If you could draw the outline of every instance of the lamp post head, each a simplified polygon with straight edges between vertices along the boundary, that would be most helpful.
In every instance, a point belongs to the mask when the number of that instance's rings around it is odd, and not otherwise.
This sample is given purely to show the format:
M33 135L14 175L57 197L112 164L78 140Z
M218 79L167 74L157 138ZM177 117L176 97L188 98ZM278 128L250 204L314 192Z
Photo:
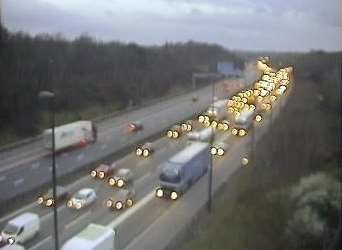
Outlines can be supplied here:
M55 97L55 94L53 92L47 91L40 91L38 95L39 99L51 99Z

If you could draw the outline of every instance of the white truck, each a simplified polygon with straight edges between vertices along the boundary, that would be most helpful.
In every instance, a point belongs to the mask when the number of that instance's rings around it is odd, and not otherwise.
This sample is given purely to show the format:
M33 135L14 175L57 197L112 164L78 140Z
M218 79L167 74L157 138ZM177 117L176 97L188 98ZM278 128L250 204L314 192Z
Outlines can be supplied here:
M55 128L55 151L59 151L73 146L84 145L93 142L97 141L97 129L95 125L92 121L79 121L59 126ZM44 147L51 150L52 148L52 129L46 129L43 134Z
M60 250L114 250L114 241L115 233L111 228L104 226L96 224L89 224L88 226L76 235L67 241L65 243Z

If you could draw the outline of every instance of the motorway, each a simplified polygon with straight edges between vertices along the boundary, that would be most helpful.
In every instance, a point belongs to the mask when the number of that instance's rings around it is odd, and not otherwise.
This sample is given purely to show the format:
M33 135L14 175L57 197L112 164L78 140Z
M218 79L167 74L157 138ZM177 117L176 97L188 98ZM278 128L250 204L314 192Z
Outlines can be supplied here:
M212 93L212 87L208 86L191 93L180 96L115 117L99 122L98 127L99 134L97 143L88 145L83 148L79 148L69 151L57 155L57 176L60 177L104 158L120 150L134 145L138 142L159 132L163 131L170 126L178 122L187 118L193 114L197 114L208 106L211 101ZM0 195L0 204L5 202L10 199L25 193L51 181L51 158L46 150L42 146L42 141L38 140L11 150L0 153L0 190L8 190ZM128 134L126 131L127 123L135 120L140 120L143 124L145 129L135 134ZM226 94L221 83L216 84L215 94L220 97ZM195 94L199 96L198 102L192 102L191 97Z
M137 196L136 204L132 208L119 212L111 212L105 207L103 202L110 196L116 196L116 191L103 181L91 179L88 175L68 185L69 189L74 192L83 187L91 187L96 190L98 197L96 203L79 211L68 208L64 205L58 206L60 240L61 244L92 222L113 227L116 231L116 249L163 249L169 242L186 224L199 209L205 204L207 188L207 176L203 177L183 196L175 202L155 198L153 191L157 181L157 167L163 162L186 146L186 138L182 137L178 140L170 140L164 136L154 142L156 151L150 158L144 159L139 158L132 152L116 162L119 167L129 168L133 171ZM252 138L251 134L243 138L232 137L228 132L217 132L215 136L216 141L226 141L230 147L227 154L220 158L214 158L213 172L214 182L214 191L237 169L241 166L241 157L248 156ZM39 207L34 202L0 219L0 229L4 226L7 221L20 213L30 211L39 214L41 221L41 230L39 235L24 246L29 250L40 250L53 249L53 216L52 209ZM269 127L269 114L273 113L273 120L279 112L281 105L277 104L265 118L262 123L255 125L255 140L260 140ZM195 124L195 129L199 128L200 124ZM191 112L188 108L185 112ZM280 99L280 103L284 100Z

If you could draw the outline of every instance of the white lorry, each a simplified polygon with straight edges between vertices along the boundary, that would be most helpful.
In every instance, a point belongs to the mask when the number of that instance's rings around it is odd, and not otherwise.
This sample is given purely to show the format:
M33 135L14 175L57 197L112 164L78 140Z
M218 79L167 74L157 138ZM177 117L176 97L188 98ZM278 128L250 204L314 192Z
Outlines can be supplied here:
M24 243L28 241L34 237L36 235L37 235L40 229L40 223L39 216L36 214L27 212L27 213L22 214L9 221L1 233L1 237L0 237L2 241L13 241L10 243Z
M82 145L93 142L97 141L97 129L94 123L90 121L79 121L59 126L55 128L55 151L59 151L73 146ZM52 129L46 129L43 134L43 139L45 148L52 150Z
M110 228L105 226L94 224L89 224L88 226L76 235L67 241L65 243L60 250L114 250L114 240L115 232Z

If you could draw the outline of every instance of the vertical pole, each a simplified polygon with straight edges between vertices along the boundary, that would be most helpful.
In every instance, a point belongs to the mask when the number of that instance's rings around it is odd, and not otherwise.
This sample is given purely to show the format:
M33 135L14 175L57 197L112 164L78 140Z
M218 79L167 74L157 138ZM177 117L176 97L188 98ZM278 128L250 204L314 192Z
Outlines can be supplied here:
M54 96L51 100L51 104L52 120L52 177L53 191L54 207L53 205L54 213L54 223L55 243L55 250L59 250L59 246L58 227L58 223L57 206L56 201L57 203L56 194L56 188L57 184L56 173L56 162L55 143L55 103Z
M210 159L208 180L208 206L207 208L209 213L211 213L212 209L212 191L213 165L213 156L209 149ZM215 82L213 82L212 85L212 113L214 113L214 105L215 87ZM214 138L214 129L211 125L212 135L210 138L210 144L211 148L213 146Z

